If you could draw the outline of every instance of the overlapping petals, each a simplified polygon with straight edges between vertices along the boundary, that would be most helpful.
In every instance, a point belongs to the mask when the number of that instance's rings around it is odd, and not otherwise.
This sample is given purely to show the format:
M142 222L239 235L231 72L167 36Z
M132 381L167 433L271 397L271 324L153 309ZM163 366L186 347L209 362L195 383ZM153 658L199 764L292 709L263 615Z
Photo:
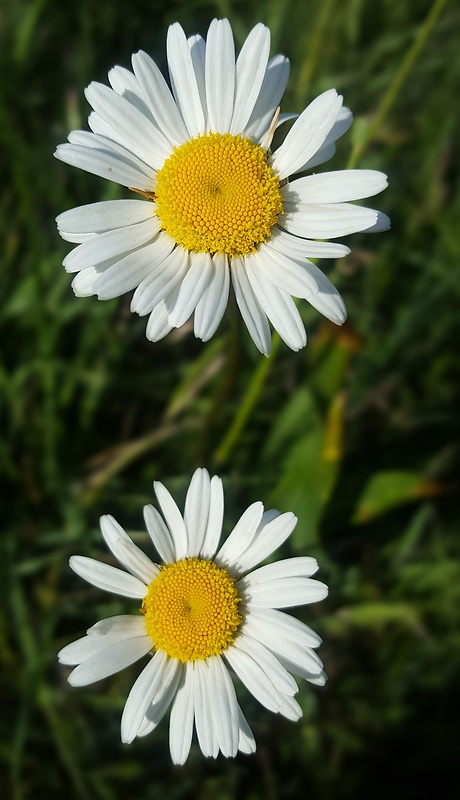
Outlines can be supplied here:
M316 560L308 557L288 558L250 571L286 540L297 522L293 514L264 509L262 503L256 502L245 511L226 540L220 545L224 506L222 482L217 476L211 478L205 469L198 469L193 475L186 497L184 513L180 512L172 496L162 483L154 483L161 512L149 505L143 509L148 533L163 565L189 558L212 560L232 576L241 602L242 622L231 644L218 656L182 662L160 650L147 632L144 615L121 615L102 620L89 629L84 637L64 647L59 654L60 662L73 668L68 681L74 686L86 685L111 675L149 654L148 662L133 685L126 702L121 723L122 741L129 742L154 730L170 708L170 748L173 761L180 764L187 759L195 729L200 748L206 756L234 756L238 750L248 754L255 750L255 741L238 703L233 680L237 677L263 706L292 720L301 717L301 709L294 697L298 690L293 674L319 685L326 681L322 663L315 650L322 641L309 627L279 609L320 601L327 595L327 586L311 577L319 569ZM73 556L69 564L75 572L98 588L139 601L147 595L150 583L159 575L161 564L151 560L132 540L111 515L101 517L101 530L106 543L124 570L81 556Z
M56 218L61 237L78 245L63 261L67 272L76 273L71 285L76 295L109 299L134 290L131 311L147 317L146 335L152 341L159 340L194 316L194 335L206 342L215 334L225 311L231 286L250 334L261 353L268 354L271 347L270 322L293 351L306 345L305 327L291 297L304 298L335 324L342 324L347 316L340 294L309 258L338 258L350 252L345 245L314 241L341 237L361 230L380 231L389 226L388 218L379 212L352 203L384 190L387 177L373 170L353 170L290 178L333 157L336 140L348 130L353 119L350 111L342 106L342 99L333 88L318 96L297 118L282 143L269 157L268 163L280 181L283 210L271 230L271 236L253 252L236 256L221 252L199 252L186 250L162 229L155 203L156 176L176 148L206 133L240 135L267 151L273 136L273 121L289 76L289 60L280 54L269 59L270 33L261 23L250 32L237 58L231 28L227 20L213 20L205 41L199 36L187 37L178 22L171 26L166 40L170 87L153 60L143 51L132 56L133 72L116 66L109 72L110 87L92 82L85 94L93 110L88 120L92 132L73 131L65 144L58 145L56 156L63 161L147 195L150 199L108 201L72 209Z

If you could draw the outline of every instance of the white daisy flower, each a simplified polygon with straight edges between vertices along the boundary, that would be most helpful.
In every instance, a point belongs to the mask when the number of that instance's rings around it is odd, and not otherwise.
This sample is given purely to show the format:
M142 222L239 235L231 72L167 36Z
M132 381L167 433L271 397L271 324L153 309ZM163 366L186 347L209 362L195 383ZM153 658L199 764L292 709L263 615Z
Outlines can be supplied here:
M97 295L99 299L110 299L135 289L130 310L148 318L146 336L155 342L194 316L194 334L205 342L212 337L222 319L231 286L248 331L261 352L268 355L271 345L270 322L290 348L297 351L306 344L305 328L292 297L304 298L329 319L341 325L347 317L342 298L326 276L308 259L343 257L351 251L345 245L321 241L364 230L382 230L388 227L388 218L380 212L349 203L381 192L387 184L385 174L371 170L351 170L294 177L330 159L335 151L335 141L351 127L352 115L333 88L317 97L296 120L281 145L271 154L270 145L278 122L296 115L277 116L289 73L289 60L280 54L269 59L270 32L262 23L253 27L236 60L231 25L226 19L212 21L205 42L199 35L187 39L179 23L170 26L167 37L167 56L171 90L154 61L143 51L132 56L133 72L115 66L108 75L111 88L94 82L86 89L86 97L93 109L88 121L92 132L72 131L66 144L58 145L55 155L63 161L128 187L146 198L108 201L76 208L57 216L60 236L79 245L63 260L66 271L77 274L71 285L77 296Z
M194 726L203 755L217 757L219 750L226 757L255 752L255 740L237 700L233 680L236 676L263 706L296 722L303 715L295 696L299 688L291 672L319 686L326 680L321 661L315 651L322 639L304 623L279 610L318 601L327 596L327 586L311 578L318 568L315 558L295 557L252 569L286 540L298 521L292 513L265 512L262 503L256 502L244 512L226 541L219 547L224 505L221 479L200 468L193 475L186 497L183 517L168 490L160 483L154 484L162 515L150 504L143 509L147 529L163 564L154 563L138 548L112 516L101 517L101 528L106 544L127 572L86 557L73 556L69 566L88 582L104 590L141 601L140 613L133 616L117 616L102 620L89 629L86 636L64 647L57 656L62 664L75 666L68 679L72 686L85 686L115 673L148 654L150 658L128 694L121 721L121 738L127 744L155 729L171 705L170 726L170 747L173 763L183 764L189 754Z

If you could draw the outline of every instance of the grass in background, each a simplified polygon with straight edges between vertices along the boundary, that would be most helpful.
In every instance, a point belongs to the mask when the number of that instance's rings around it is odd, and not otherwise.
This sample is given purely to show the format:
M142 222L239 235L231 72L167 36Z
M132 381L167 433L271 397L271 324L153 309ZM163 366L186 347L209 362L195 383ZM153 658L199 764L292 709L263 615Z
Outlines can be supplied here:
M460 667L458 460L460 240L457 234L460 204L457 186L458 11L453 3L333 0L164 3L136 0L129 6L83 0L68 7L45 0L1 0L0 35L1 238L2 242L0 400L3 425L0 446L5 511L1 539L3 616L0 620L1 687L0 756L12 800L65 796L98 800L196 797L204 800L297 798L309 791L316 798L415 798L440 796L439 775L456 766L459 710L453 687ZM71 247L58 238L53 217L72 206L123 196L123 190L51 159L54 147L72 128L85 127L88 110L82 90L93 78L104 82L112 64L128 66L131 53L143 48L163 65L166 27L177 18L190 33L205 30L213 15L229 15L239 45L257 20L271 25L273 48L290 56L293 70L282 110L299 110L320 91L335 85L358 118L329 168L351 163L388 172L391 186L376 203L393 218L391 233L349 237L354 252L343 262L328 265L349 307L349 322L339 330L301 303L309 334L307 349L295 355L279 342L271 359L261 357L230 310L213 340L204 345L182 329L156 345L145 340L145 321L129 314L129 297L109 302L74 298L60 261ZM72 552L96 556L103 552L97 522L101 513L112 513L143 543L141 505L152 500L151 482L159 477L180 499L197 464L219 472L225 480L228 524L255 498L300 515L296 533L284 552L317 555L332 592L327 603L307 609L306 619L325 636L322 654L330 680L324 691L301 686L302 720L295 726L244 700L259 745L255 757L208 762L196 749L183 769L170 766L166 721L153 736L127 747L119 742L119 719L136 667L85 690L70 690L54 654L102 616L133 611L127 603L83 585L66 567Z

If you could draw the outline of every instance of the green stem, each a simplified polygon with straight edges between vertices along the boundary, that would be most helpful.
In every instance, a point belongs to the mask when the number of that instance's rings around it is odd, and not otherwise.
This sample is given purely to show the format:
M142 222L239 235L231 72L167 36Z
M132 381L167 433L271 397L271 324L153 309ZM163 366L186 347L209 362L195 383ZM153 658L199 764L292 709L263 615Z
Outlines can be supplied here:
M348 168L354 168L385 119L397 98L400 91L406 81L413 66L425 44L438 18L448 0L435 0L416 36L413 44L403 60L392 82L388 88L367 131L364 141L361 141L354 146L348 164Z
M221 384L214 398L211 408L204 420L202 433L200 437L197 464L206 463L207 457L211 450L212 433L217 421L221 418L225 405L234 392L237 380L241 349L240 342L241 325L242 321L233 292L230 292L228 309L230 322L230 333L227 351L226 363Z
M279 347L281 341L279 336L275 331L272 341L272 348L270 356L261 360L258 368L255 372L231 426L214 454L214 464L219 465L225 462L236 445L249 417L259 398L269 372L276 357Z

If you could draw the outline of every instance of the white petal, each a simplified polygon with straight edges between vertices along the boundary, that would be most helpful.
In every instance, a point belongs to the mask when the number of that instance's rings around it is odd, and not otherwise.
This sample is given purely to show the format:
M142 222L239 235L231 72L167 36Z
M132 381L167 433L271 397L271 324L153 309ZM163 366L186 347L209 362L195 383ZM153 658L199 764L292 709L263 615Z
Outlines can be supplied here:
M270 239L267 243L267 246L295 259L303 261L304 258L329 258L333 259L343 257L347 255L351 252L350 248L344 245L333 242L320 242L299 238L275 226L272 230L272 235Z
M276 549L281 546L292 532L297 522L297 517L290 512L286 512L273 519L265 525L258 533L254 540L237 559L234 568L241 572L246 572L269 555Z
M323 671L323 664L316 652L312 649L302 649L296 643L283 639L279 641L274 641L272 637L271 642L263 641L266 645L281 661L288 670L301 677L306 673L310 676L319 676Z
M119 539L115 544L115 554L117 558L130 572L148 585L155 579L159 573L159 567L150 560L147 555L130 540Z
M157 510L151 505L146 505L143 510L145 523L149 534L157 551L162 559L164 563L172 563L175 559L175 554L173 540L169 531L163 519Z
M209 512L206 530L203 543L201 548L200 557L206 559L210 559L214 557L219 541L222 529L224 502L223 488L221 479L217 476L213 476L211 480L210 488Z
M87 630L88 636L104 637L109 634L116 634L128 638L132 636L140 636L145 634L145 619L144 615L140 614L136 616L128 615L118 615L100 620Z
M255 541L259 535L263 530L268 523L281 516L281 513L276 509L267 509L263 514L259 525L255 535L254 540Z
M78 272L72 281L71 286L76 297L87 297L95 294L93 287L96 281L101 273L101 269L89 267Z
M137 736L140 737L146 735L156 728L161 721L168 709L176 693L178 685L181 679L184 665L175 660L176 669L170 682L160 697L156 697L147 712L138 730Z
M123 539L126 541L131 541L131 539L122 527L112 515L104 515L99 518L100 526L103 537L108 547L115 556L116 556L115 550L116 544L119 539Z
M142 114L153 122L153 117L150 110L145 101L138 81L135 75L131 71L119 66L115 66L109 71L108 76L109 82L113 90L124 98L138 109Z
M272 645L266 644L273 649L280 647L276 655L285 668L298 677L303 679L315 685L321 686L325 684L327 677L323 669L321 660L313 650L301 652L295 647L293 643L286 643L286 640L281 639Z
M313 579L300 577L288 577L286 578L268 580L261 584L244 587L244 594L253 606L277 608L291 607L320 601L328 595L328 587L321 582Z
M298 646L314 648L319 646L322 641L321 637L307 625L300 620L284 612L275 609L250 607L248 618L254 618L259 625L263 625L273 638L279 637L285 639L291 639L300 645Z
M121 738L124 743L131 743L137 735L149 708L153 702L157 703L169 687L181 663L175 659L171 659L163 651L158 650L136 680L127 698L121 721Z
M271 336L266 314L263 310L253 290L248 278L245 264L243 260L238 258L233 258L231 265L231 273L232 283L236 300L244 321L253 340L259 351L265 355L269 355L271 348Z
M251 754L255 752L256 746L254 736L240 707L238 705L239 727L239 733L238 750L245 754Z
M313 649L305 647L301 647L296 641L274 633L270 626L260 622L258 619L249 613L245 619L244 626L242 633L260 642L272 652L282 663L289 671L299 675L299 670L306 671L310 674L318 675L322 670L323 666L322 661Z
M110 135L101 135L87 131L73 130L67 136L69 144L96 150L100 155L105 153L110 156L117 156L121 162L139 169L144 176L149 178L149 189L153 191L156 185L156 170L149 165L143 160L134 154L128 145L121 143L120 139L110 127L99 118L104 126L104 129L110 131ZM93 112L88 119L92 119L95 112Z
M374 195L384 190L388 186L387 175L374 170L343 170L339 171L312 175L297 179L282 187L280 191L285 201L295 203L301 207L306 204L338 203L366 198Z
M189 255L182 247L176 247L161 261L158 257L153 269L139 285L134 293L131 303L130 310L142 316L149 313L184 279L189 267Z
M391 228L391 222L388 216L382 212L378 211L376 212L377 218L376 222L373 225L366 229L366 233L375 233L385 231Z
M118 147L113 143L89 133L79 138L85 142L66 143L58 145L54 154L59 160L129 188L133 187L145 191L153 191L155 187L156 175L154 171L124 148ZM91 144L87 137L92 137Z
M341 296L334 286L323 272L314 264L307 262L302 266L316 283L318 288L317 292L312 294L308 298L308 302L327 318L339 325L343 324L347 317L347 313L345 305Z
M335 141L347 132L353 121L353 116L349 108L342 107L336 121L332 127L323 144L311 158L296 171L297 172L311 169L329 160L336 152Z
M73 243L78 244L82 243L88 240L95 235L92 233L70 233L66 231L59 230L59 234L63 240Z
M210 497L210 479L209 474L206 469L197 469L193 474L186 497L184 512L184 520L187 531L189 544L187 556L191 557L198 556L205 536L208 521Z
M110 514L105 514L100 520L102 534L109 548L121 564L128 569L131 574L148 585L158 574L158 566L152 562L148 556L133 543L128 535L118 523Z
M180 683L172 706L170 722L170 734L169 738L171 757L174 764L184 764L188 756L191 744L195 707L195 703L193 689L193 662L187 662L184 666L182 673L182 679Z
M342 98L332 89L325 92L315 99L302 113L288 133L283 143L275 152L272 157L272 165L281 180L293 173L312 157L321 146L337 119L342 103Z
M314 685L320 686L324 686L327 681L327 676L325 672L324 671L317 676L313 676L301 675L298 677L302 677L306 680L307 680Z
M106 648L102 651L88 658L73 670L68 679L69 683L73 686L82 686L93 683L118 672L138 660L149 652L152 647L152 641L149 636L145 635L141 637L135 637L115 643Z
M197 84L206 127L207 127L207 111L206 88L205 68L206 52L206 45L204 39L199 35L193 35L187 39Z
M128 254L106 269L102 271L93 286L94 291L100 300L106 300L118 297L131 290L148 274L152 267L152 254L151 245Z
M267 580L278 579L298 576L309 577L315 573L318 569L318 564L315 558L309 557L296 557L282 560L260 567L249 574L242 580L245 587L252 586L262 583Z
M243 131L250 117L259 94L266 71L270 47L270 33L267 27L259 22L251 31L245 41L237 59L236 68L236 85L233 115L229 133L237 134Z
M234 757L238 749L239 731L238 708L235 691L231 678L220 656L215 656L207 660L208 668L208 691L211 702L211 710L215 731L220 749L225 757Z
M158 723L152 721L146 716L143 721L140 727L138 732L137 737L138 738L144 737L149 734L154 730ZM162 719L167 710L167 707L166 707L161 717ZM169 701L171 703L172 696ZM162 701L160 701L160 705L162 705Z
M216 757L218 750L217 741L214 732L214 721L211 715L208 680L208 667L206 661L197 660L193 664L193 671L191 672L193 683L193 690L195 705L195 724L199 746L206 757ZM215 742L217 751L215 753Z
M235 83L235 54L232 30L227 19L220 20L214 19L209 26L206 42L205 69L206 91L208 118L208 129L215 133L225 133L229 131L233 110Z
M131 57L134 71L143 95L157 125L173 147L182 145L189 137L184 122L168 86L161 72L155 62L144 51L140 51Z
M224 651L223 655L230 665L241 681L257 700L269 710L276 713L283 702L282 696L275 688L259 664L251 657L233 644Z
M107 148L108 152L119 154L125 157L131 157L147 169L151 169L143 162L128 150L125 146L121 146L118 142L113 141L105 137L94 134L85 130L71 130L67 138L70 144L97 150ZM154 169L151 174L155 174Z
M136 224L152 218L155 205L143 200L126 199L100 202L73 208L58 215L56 222L59 230L68 233L103 233L107 231Z
M153 341L158 341L169 333L174 327L170 321L170 315L174 310L177 302L181 287L181 283L178 283L152 310L147 324L146 333L147 338ZM187 263L187 271L189 268L189 263ZM186 261L189 262L189 257Z
M285 122L293 120L298 118L300 114L294 113L280 113L277 120L276 126L276 130Z
M216 561L220 564L232 567L234 563L253 541L263 514L263 504L258 501L249 506L240 518L230 534L220 549L216 556Z
M301 718L303 713L301 707L298 702L294 697L285 697L283 704L279 709L279 713L284 716L291 721L296 721Z
M250 656L260 667L278 692L282 695L293 696L298 690L297 683L290 673L282 666L277 658L269 651L265 645L248 635L243 633L236 638L234 645L235 647Z
M104 85L93 82L85 91L85 95L89 103L105 122L109 124L124 141L127 148L156 170L160 170L165 161L171 154L171 145L165 137L149 119L123 97Z
M212 262L209 253L191 253L190 258L191 266L181 284L177 301L173 310L169 316L169 322L175 327L180 327L186 322L193 312L203 293L207 289L212 277Z
M165 299L162 299L155 307L150 314L146 329L146 336L150 341L155 342L160 340L166 336L174 327L169 323L169 311Z
M116 257L130 252L152 240L158 233L160 225L158 218L152 213L151 218L140 223L94 235L92 238L82 243L68 254L62 262L68 272L75 272L89 266L96 266Z
M130 149L129 144L123 136L120 135L101 115L94 111L90 113L88 120L88 124L92 132L107 141L129 151Z
M68 562L72 570L85 580L103 590L124 596L134 598L143 598L147 591L146 585L137 578L123 571L94 559L82 556L72 556Z
M59 662L65 665L74 666L79 664L88 658L104 649L107 646L117 641L124 641L125 637L109 637L105 642L86 635L81 638L67 645L58 652L57 656Z
M143 617L131 617L125 616L123 625L115 625L105 633L103 628L98 629L94 626L90 628L87 635L69 644L60 650L58 654L58 659L60 663L67 665L77 665L100 652L113 644L132 638L142 637L146 635L145 626L145 622ZM109 622L107 619L101 622Z
M276 287L271 282L264 279L263 260L261 253L257 252L246 258L247 274L252 287L270 321L281 337L292 350L297 351L306 345L306 332L299 313L291 297L287 292Z
M293 259L276 251L268 245L260 246L257 263L260 271L263 275L263 279L270 282L280 290L305 299L327 317L337 324L342 324L346 318L346 310L341 296L326 276L312 263L306 260Z
M155 492L162 512L169 529L174 547L175 553L175 560L180 560L188 556L188 541L187 532L183 518L174 500L169 492L162 483L155 481L154 486Z
M230 275L227 258L225 254L219 253L212 256L212 274L208 285L197 304L194 317L194 330L195 336L203 341L207 341L212 337L220 323L228 302L229 289L230 285Z
M336 147L334 143L327 145L327 146L323 144L311 159L310 159L304 164L295 170L295 173L290 173L293 174L302 172L308 169L312 169L317 166L323 164L323 163L332 159L336 152Z
M173 245L171 238L161 232L153 242L127 255L105 270L100 276L93 287L100 300L107 300L121 295L133 289L155 268L156 264L162 262Z
M116 93L122 96L128 92L136 95L137 99L141 99L141 93L139 83L134 74L129 70L120 66L114 66L108 73L109 84Z
M371 228L376 224L378 216L375 210L346 203L319 205L311 205L300 207L296 203L285 202L284 207L285 213L279 217L278 223L291 233L300 236L315 238L335 238Z
M250 118L243 132L245 136L251 138L255 141L261 140L265 135L273 119L276 110L284 93L289 75L290 66L287 58L278 54L269 61L261 87Z
M259 249L258 257L254 264L261 280L268 281L281 290L297 297L308 299L314 293L318 291L318 286L308 271L295 260L274 250L267 245L261 245Z
M189 133L192 138L205 133L205 120L190 50L183 29L177 22L169 27L167 37L167 56L172 89L176 102L179 107Z

